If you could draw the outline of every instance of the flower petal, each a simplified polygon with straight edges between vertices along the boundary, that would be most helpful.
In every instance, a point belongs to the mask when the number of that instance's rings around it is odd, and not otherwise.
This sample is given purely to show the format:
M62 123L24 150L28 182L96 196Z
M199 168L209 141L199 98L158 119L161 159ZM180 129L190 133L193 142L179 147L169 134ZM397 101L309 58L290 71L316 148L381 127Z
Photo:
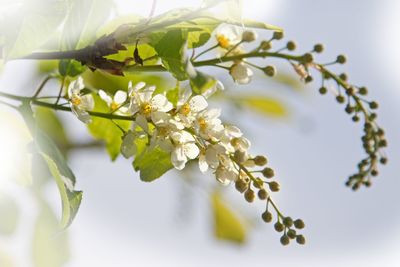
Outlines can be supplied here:
M190 159L194 159L198 156L200 151L196 144L192 143L188 143L184 145L184 152L186 156Z
M100 89L98 92L99 95L102 100L106 102L109 106L112 104L112 98L104 91Z
M191 110L191 111L196 112L196 113L201 111L207 108L208 104L204 96L200 95L196 95L190 99L189 103Z
M153 107L157 110L161 111L166 112L170 111L173 107L172 103L169 102L167 98L163 95L162 94L158 94L152 98L151 103Z
M114 102L119 105L124 103L127 99L127 93L125 91L119 90L115 93L114 98Z

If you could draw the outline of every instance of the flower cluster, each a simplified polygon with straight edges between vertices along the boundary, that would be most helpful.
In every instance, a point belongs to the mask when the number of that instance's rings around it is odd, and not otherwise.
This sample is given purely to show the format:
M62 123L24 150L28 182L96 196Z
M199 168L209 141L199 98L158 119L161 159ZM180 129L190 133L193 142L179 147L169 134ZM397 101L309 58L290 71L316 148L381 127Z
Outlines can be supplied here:
M272 213L268 211L268 205L272 206L276 212L277 223L281 224L290 219L282 214L272 200L269 192L279 192L279 184L271 179L274 175L274 171L270 167L258 168L267 165L267 159L263 156L252 156L249 152L251 143L237 126L223 124L220 118L221 110L217 108L209 108L207 97L218 89L223 89L222 83L218 82L204 95L193 95L190 90L179 90L178 99L174 105L165 94L156 94L154 86L147 86L142 81L135 85L129 84L127 92L119 90L113 97L102 90L97 91L99 95L109 108L110 113L116 113L133 119L132 129L124 133L121 148L121 154L126 158L134 157L137 153L136 140L144 136L148 137L148 147L153 148L158 147L169 153L171 162L175 169L182 170L189 161L196 160L201 173L212 171L217 181L224 185L235 184L235 188L244 195L245 200L250 203L255 201L256 195L255 190L258 190L258 198L267 203L267 211L263 213L262 218L265 222L270 222L273 218ZM302 235L297 235L291 225L284 223L280 232L284 232L284 237L297 238L298 244L304 244L305 240ZM75 112L79 119L86 123L90 120L83 120L81 114L83 113L90 118L87 107L70 97L69 101L74 108L80 110L80 114ZM82 79L78 79L76 83L71 83L70 87L74 89L74 96L82 99L91 97L90 95L82 96L80 91L83 87ZM255 176L260 173L265 179ZM285 246L289 242L282 242Z

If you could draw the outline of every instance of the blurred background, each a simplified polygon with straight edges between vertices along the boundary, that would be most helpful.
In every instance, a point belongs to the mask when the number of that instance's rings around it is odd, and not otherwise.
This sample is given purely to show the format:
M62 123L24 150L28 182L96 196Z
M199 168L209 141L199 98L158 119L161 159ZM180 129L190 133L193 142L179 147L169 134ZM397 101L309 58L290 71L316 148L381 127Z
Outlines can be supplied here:
M174 170L151 184L141 182L132 169L130 162L120 158L112 164L103 149L74 149L69 155L69 162L77 178L77 188L85 192L78 215L67 233L46 234L49 229L57 229L56 216L60 215L60 202L56 184L50 183L44 188L41 196L49 205L37 200L37 193L23 185L31 167L27 155L22 153L29 138L22 120L10 109L0 105L0 257L0 267L32 266L32 261L45 262L42 266L189 266L294 266L400 266L400 209L397 205L400 167L399 86L398 63L400 59L400 2L395 0L334 0L291 0L243 0L243 16L277 25L285 29L285 38L295 40L302 52L311 50L314 44L320 42L326 44L326 52L318 58L319 62L329 62L342 52L348 56L348 63L335 70L348 72L351 82L370 88L370 97L380 102L379 122L387 131L389 165L383 168L371 188L353 192L343 185L347 176L354 172L359 159L363 156L360 138L361 130L335 101L333 96L320 96L317 92L318 82L304 87L291 80L292 88L286 82L268 80L259 72L247 86L236 86L225 72L212 70L222 81L231 95L256 92L276 101L284 110L283 115L258 113L248 109L235 109L232 105L212 103L216 106L222 105L224 119L238 124L252 142L252 153L267 154L283 190L274 197L285 213L305 219L307 245L282 247L279 242L279 236L270 225L263 224L259 217L263 205L249 205L231 188L222 188L225 202L247 221L248 229L245 243L239 244L218 240L213 236L213 221L210 199L207 193L217 185L212 177L189 171L185 180ZM30 93L40 80L35 61L8 61L0 74L0 90L26 95ZM68 137L78 143L92 142L85 127L68 114L59 114L65 124ZM151 8L151 1L136 1L116 0L116 7L121 15L131 13L148 14ZM178 7L198 5L201 1L184 1L158 0L156 14ZM278 64L280 72L285 75L292 73L289 65ZM58 241L52 247L44 240L49 237ZM18 177L18 183L10 182L6 177Z

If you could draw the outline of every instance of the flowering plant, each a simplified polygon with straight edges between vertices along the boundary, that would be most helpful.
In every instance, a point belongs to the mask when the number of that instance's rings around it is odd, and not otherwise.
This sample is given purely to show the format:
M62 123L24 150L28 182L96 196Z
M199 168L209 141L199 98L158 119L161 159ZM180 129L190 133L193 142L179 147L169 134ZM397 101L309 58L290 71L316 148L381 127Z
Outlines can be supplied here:
M301 244L305 244L305 238L300 232L305 226L301 219L294 220L279 209L273 198L273 193L279 191L280 187L266 156L252 154L250 141L238 127L221 119L222 109L211 107L212 99L223 98L228 90L219 78L199 70L203 66L223 69L237 85L251 84L257 71L268 77L275 77L278 69L273 65L265 66L253 59L276 58L288 63L297 79L310 84L317 78L322 82L318 92L323 95L331 91L338 103L345 105L345 110L355 122L362 121L364 133L362 139L366 157L359 162L357 173L350 176L345 184L356 190L362 186L370 186L372 178L378 174L378 164L385 164L387 160L383 151L387 144L383 129L376 123L378 103L364 99L368 88L351 84L346 74L336 74L329 69L329 65L346 63L346 57L340 54L333 62L322 64L314 60L324 49L323 44L316 44L310 52L295 54L296 43L290 40L280 49L275 48L284 37L283 30L276 26L244 19L239 20L222 18L212 13L212 9L223 2L233 3L228 0L216 3L205 2L200 8L175 10L150 18L135 18L123 23L112 22L108 26L97 24L97 35L85 36L84 27L75 41L61 39L60 50L49 48L42 43L28 49L22 49L8 36L4 34L4 59L9 60L20 58L35 60L51 60L57 63L57 67L50 70L32 97L21 96L0 92L1 102L17 109L25 119L35 143L35 151L46 163L57 184L62 201L62 227L68 227L77 213L83 194L75 188L76 178L50 134L39 127L38 106L51 110L72 112L78 120L87 125L89 132L97 139L103 141L112 160L120 155L132 161L134 170L140 173L140 180L147 182L155 181L171 169L182 171L190 165L197 165L201 173L210 173L221 186L233 185L244 197L247 202L254 202L257 198L265 203L265 209L259 217L268 224L274 220L274 229L281 234L281 243L286 246L292 239ZM42 90L49 80L57 80L60 85L57 97L44 96ZM224 233L217 229L217 237L240 241L244 238L234 233ZM65 15L62 26L67 33L72 20L73 10ZM259 40L260 31L267 31L268 38ZM174 80L174 87L156 79ZM168 78L163 77L157 72L169 72ZM220 206L219 200L214 200L215 208ZM15 106L7 101L16 101L20 104ZM148 72L157 74L153 76L143 75ZM212 54L210 59L202 59L207 55ZM236 227L234 231L241 232L240 227ZM122 81L123 85L114 81Z

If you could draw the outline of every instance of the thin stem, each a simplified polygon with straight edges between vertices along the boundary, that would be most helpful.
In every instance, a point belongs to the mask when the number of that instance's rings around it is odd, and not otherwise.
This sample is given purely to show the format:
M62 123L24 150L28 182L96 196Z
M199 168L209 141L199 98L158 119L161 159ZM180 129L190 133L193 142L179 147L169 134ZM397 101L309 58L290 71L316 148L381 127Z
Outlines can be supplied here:
M36 91L32 97L33 98L37 98L37 97L40 93L46 84L52 77L53 76L48 75L50 76L45 77L36 90Z
M218 44L215 45L203 51L193 58L192 61L196 60L196 59L210 51L218 47L220 45Z
M55 104L56 105L59 103L63 89L65 83L65 79L67 78L64 77L61 83L59 91Z

